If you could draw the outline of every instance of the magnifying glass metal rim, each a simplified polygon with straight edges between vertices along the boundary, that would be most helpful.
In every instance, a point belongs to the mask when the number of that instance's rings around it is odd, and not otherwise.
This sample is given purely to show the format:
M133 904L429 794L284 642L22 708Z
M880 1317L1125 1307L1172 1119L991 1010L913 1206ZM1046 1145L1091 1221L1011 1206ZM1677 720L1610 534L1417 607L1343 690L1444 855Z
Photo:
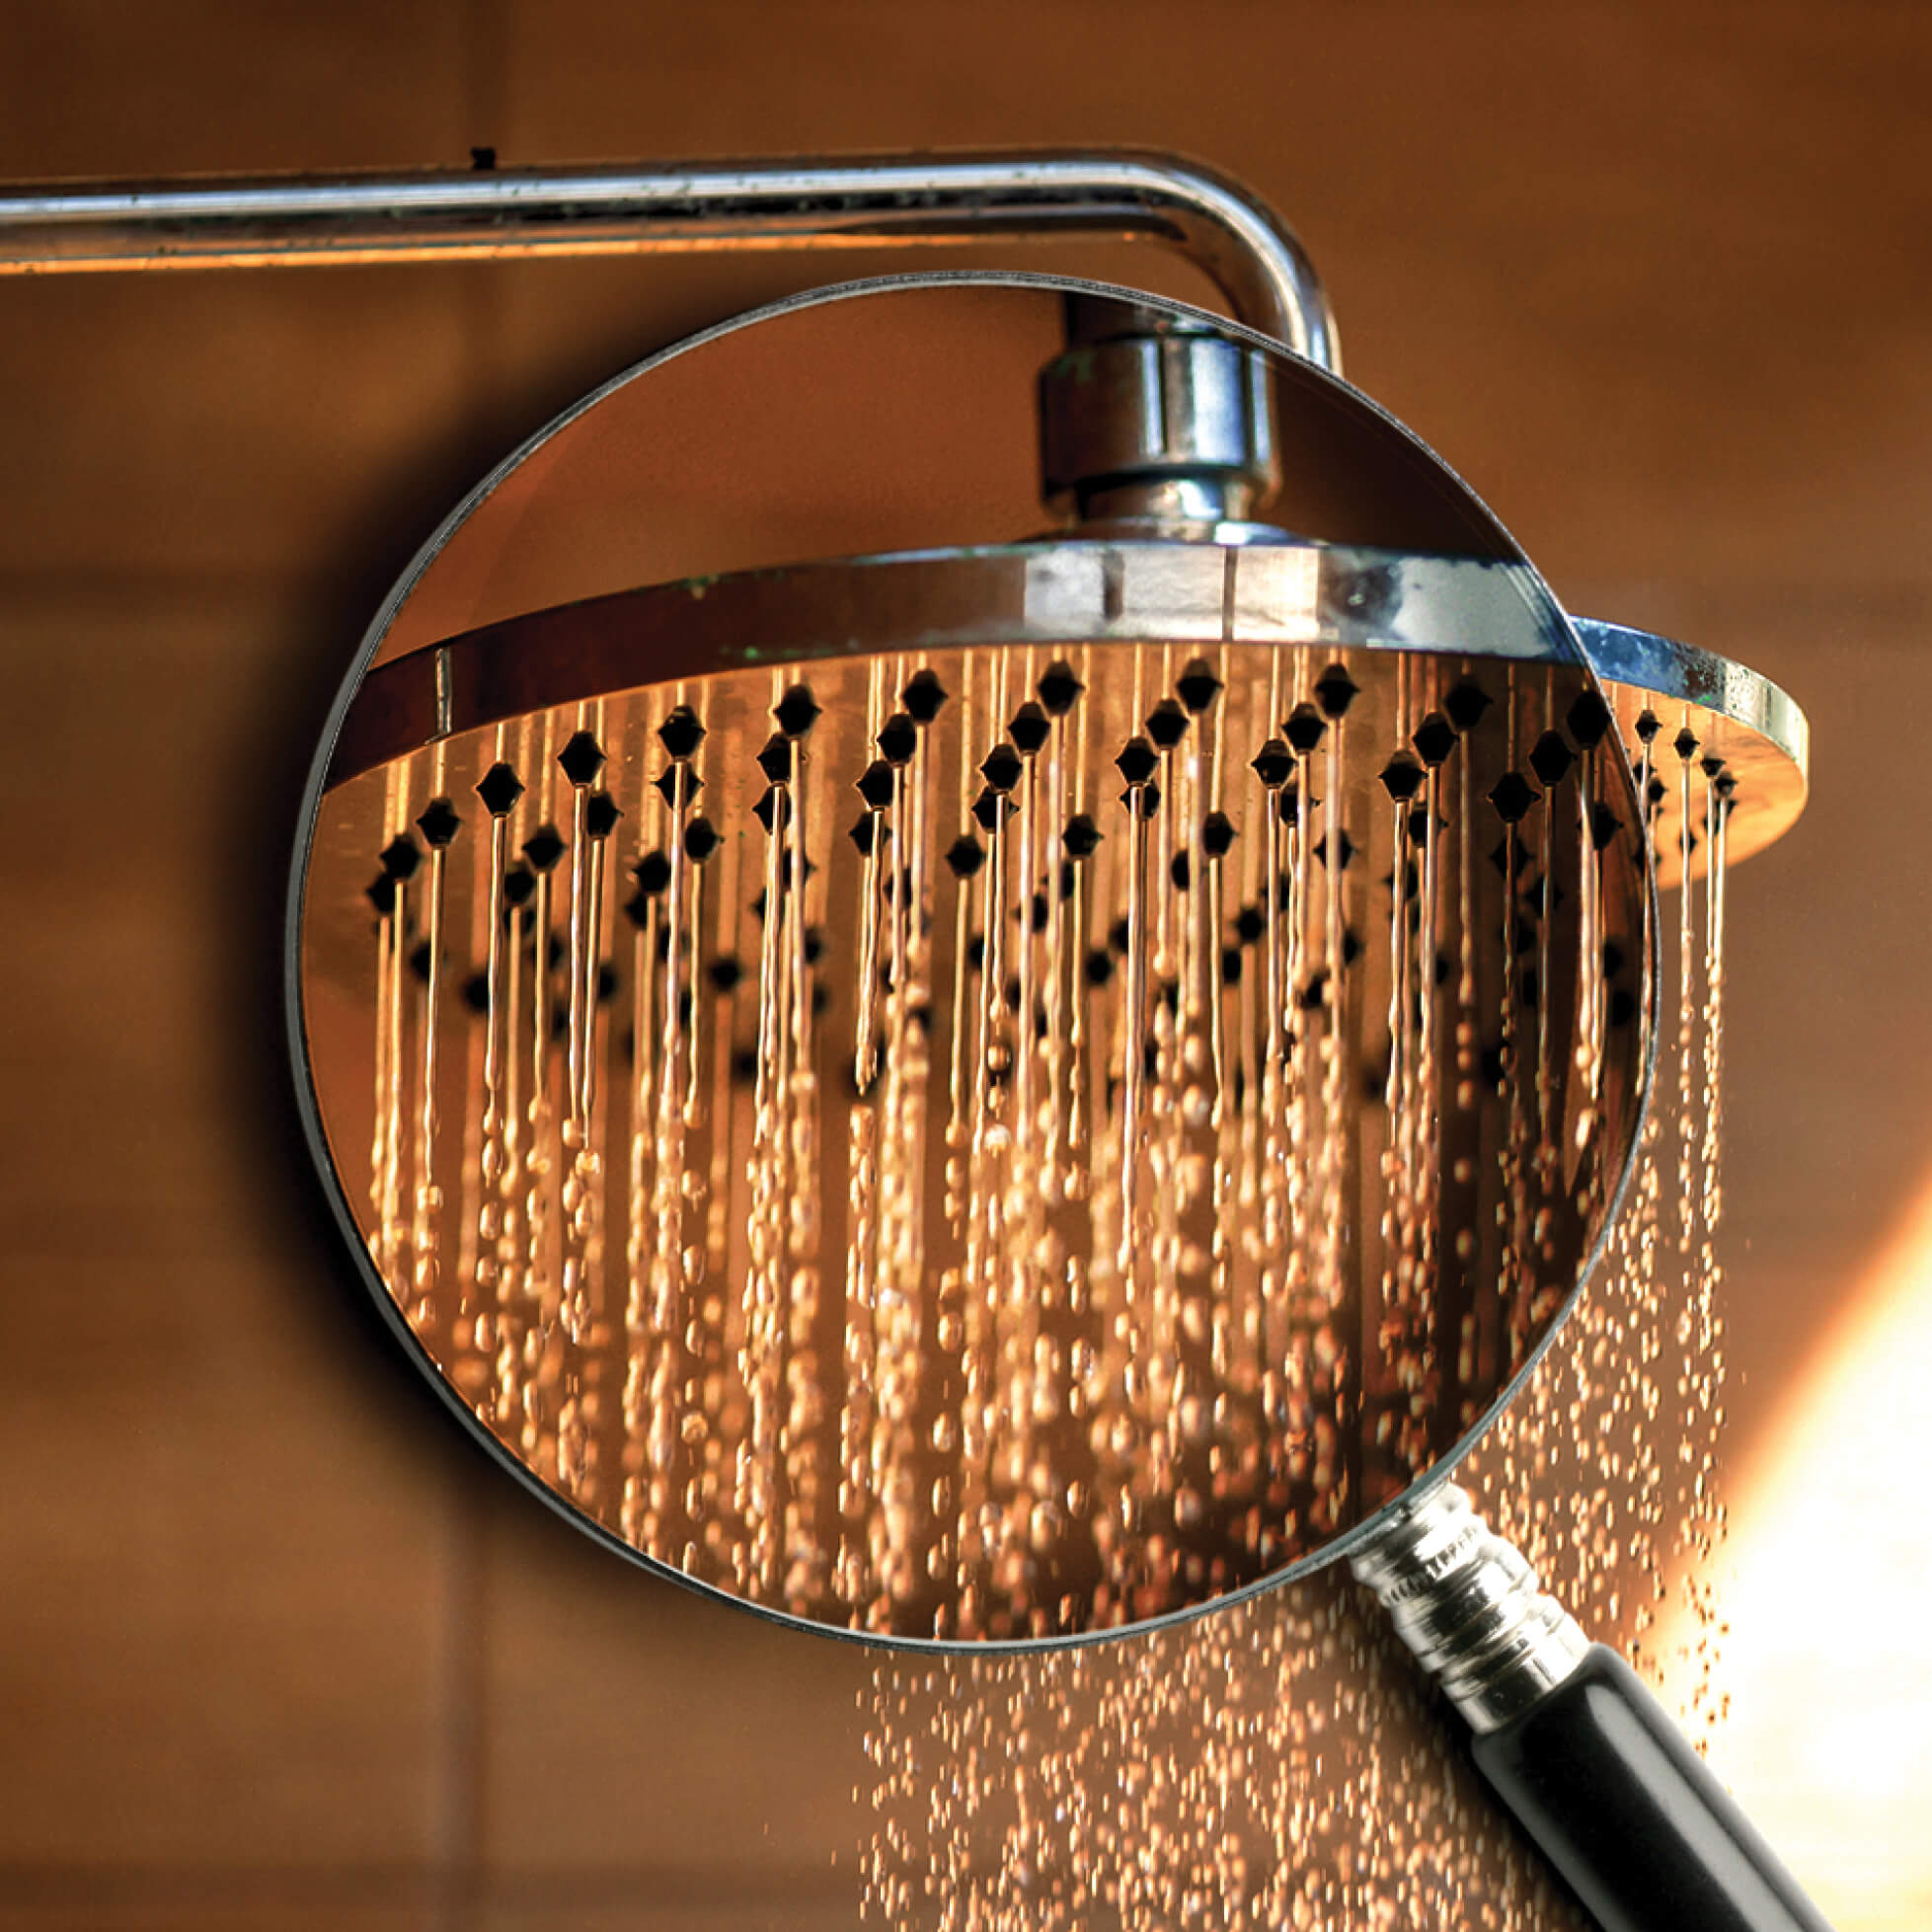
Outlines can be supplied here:
M733 1592L653 1558L570 1503L489 1431L449 1381L408 1322L374 1266L330 1152L307 1044L301 964L309 863L346 722L370 667L401 609L460 528L525 461L612 395L674 359L755 325L806 309L878 295L948 288L1006 288L1111 298L1207 324L1231 339L1298 363L1300 371L1406 444L1495 531L1506 577L1523 599L1548 653L1540 660L1595 671L1575 626L1543 579L1475 493L1421 438L1354 387L1255 331L1192 306L1102 282L1041 273L956 271L873 278L817 288L739 314L646 357L599 386L517 446L457 503L412 560L376 613L329 711L303 793L296 830L283 936L284 1007L296 1103L305 1138L341 1232L384 1319L444 1401L499 1464L572 1525L646 1571L770 1622L874 1648L927 1655L1019 1655L1152 1635L1296 1581L1362 1548L1449 1477L1523 1387L1561 1331L1607 1248L1638 1160L1659 1055L1655 1009L1662 966L1657 870L1647 859L1644 872L1651 955L1646 979L1652 1011L1646 1015L1640 1086L1630 1138L1597 1236L1544 1335L1491 1404L1428 1472L1350 1529L1268 1575L1191 1605L1125 1624L1044 1638L962 1640L912 1637L817 1622ZM1621 736L1612 734L1629 797L1636 789Z

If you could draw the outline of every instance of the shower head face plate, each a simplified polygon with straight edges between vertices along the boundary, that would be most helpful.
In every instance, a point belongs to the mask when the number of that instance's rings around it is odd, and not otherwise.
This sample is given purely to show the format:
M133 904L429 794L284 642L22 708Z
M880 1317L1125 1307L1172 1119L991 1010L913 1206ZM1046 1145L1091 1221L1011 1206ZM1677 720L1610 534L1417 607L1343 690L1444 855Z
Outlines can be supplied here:
M1804 812L1809 787L1809 725L1804 712L1786 692L1753 669L1683 643L1602 620L1573 616L1572 624L1598 676L1632 757L1647 808L1659 888L1663 890L1706 876L1722 813L1725 864L1736 865L1776 843Z
M1649 1069L1651 884L1630 768L1590 668L1541 581L1521 564L1314 544L1091 543L1072 539L755 572L550 608L404 650L360 682L330 749L296 912L302 1064L325 1167L380 1296L448 1396L514 1467L588 1529L640 1560L766 1613L888 1643L1035 1644L1101 1635L1199 1609L1341 1553L1386 1506L1452 1463L1552 1335L1602 1242L1634 1150Z

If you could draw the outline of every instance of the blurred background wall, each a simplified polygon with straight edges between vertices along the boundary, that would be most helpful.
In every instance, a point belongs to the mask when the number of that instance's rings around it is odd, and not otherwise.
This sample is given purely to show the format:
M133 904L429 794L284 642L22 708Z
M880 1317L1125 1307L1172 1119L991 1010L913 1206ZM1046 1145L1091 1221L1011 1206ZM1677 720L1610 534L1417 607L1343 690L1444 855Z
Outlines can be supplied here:
M326 703L379 595L449 502L515 440L589 383L683 331L811 279L799 257L10 281L0 285L0 1927L841 1926L855 1922L867 1659L721 1614L605 1559L486 1467L364 1314L295 1139L278 1036L280 896L298 788ZM1573 607L1687 636L1770 672L1812 713L1815 796L1799 831L1733 881L1728 1043L1729 1487L1740 1524L1709 1579L1740 1630L1781 1603L1850 1604L1867 1661L1932 1579L1913 1450L1932 1419L1923 1194L1932 1186L1932 1013L1922 774L1932 684L1932 19L1916 7L1197 4L615 6L595 0L358 0L313 9L49 2L0 9L0 178L459 165L482 143L507 163L1014 143L1131 143L1189 150L1245 179L1288 213L1331 283L1352 378L1440 448L1502 514ZM1840 1742L1838 1814L1797 1802L1821 1655L1766 1642L1737 1687L1755 1715L1713 1753L1744 1798L1812 1819L1793 1861L1847 1926L1916 1923L1932 1886L1897 1824L1932 1802L1932 1690L1881 1647L1866 1727ZM1158 259L1094 250L946 258L1116 273L1198 293ZM839 275L911 266L845 256Z

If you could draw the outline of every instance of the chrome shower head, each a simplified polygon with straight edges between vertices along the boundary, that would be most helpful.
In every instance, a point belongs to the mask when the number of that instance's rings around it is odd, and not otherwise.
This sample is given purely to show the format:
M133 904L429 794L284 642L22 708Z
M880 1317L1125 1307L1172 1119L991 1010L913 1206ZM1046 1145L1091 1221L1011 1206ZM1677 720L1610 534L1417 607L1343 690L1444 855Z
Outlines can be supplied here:
M353 679L318 797L299 939L313 1086L333 1173L385 1294L472 1419L557 1502L630 1553L763 1610L889 1641L1038 1642L1122 1629L1261 1585L1348 1544L1417 1482L1448 1467L1552 1332L1602 1239L1635 1144L1650 1055L1650 840L1625 743L1647 704L1604 687L1543 584L1439 462L1337 380L1196 311L1085 289L1043 386L1047 490L1096 514L1050 538L743 572L596 596L427 639ZM1312 417L1460 520L1463 556L1297 538L1262 521ZM559 459L543 438L476 501L487 516L521 468ZM583 442L595 409L557 431Z

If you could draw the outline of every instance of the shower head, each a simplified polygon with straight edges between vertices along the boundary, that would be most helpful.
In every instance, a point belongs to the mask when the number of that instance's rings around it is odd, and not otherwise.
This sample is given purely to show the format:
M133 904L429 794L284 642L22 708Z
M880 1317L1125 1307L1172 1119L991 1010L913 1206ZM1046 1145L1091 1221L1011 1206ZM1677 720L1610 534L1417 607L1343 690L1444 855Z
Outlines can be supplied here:
M1691 866L1773 838L1802 804L1802 719L1750 673L1639 633L1572 622L1487 511L1430 452L1340 380L1236 326L1140 295L1031 278L945 277L831 291L747 318L622 377L520 451L452 517L378 620L319 760L293 913L302 1070L323 1166L382 1298L440 1386L502 1455L580 1523L635 1558L765 1612L889 1642L1036 1643L1101 1635L1203 1607L1342 1553L1451 1464L1548 1342L1604 1237L1635 1147L1652 1051L1655 846L1662 813L1694 811ZM611 587L653 543L653 463L704 494L653 428L655 385L722 395L815 394L826 352L856 355L874 378L851 434L866 461L898 451L867 513L899 538L891 551ZM882 344L964 302L985 341L1035 341L1070 321L1041 388L1044 484L1076 519L1044 537L1008 515L989 543L935 548L909 518L975 429L1033 433L1026 399L988 400L937 434L946 374L881 398ZM582 537L590 490L617 559ZM707 459L734 474L760 454L728 443Z

